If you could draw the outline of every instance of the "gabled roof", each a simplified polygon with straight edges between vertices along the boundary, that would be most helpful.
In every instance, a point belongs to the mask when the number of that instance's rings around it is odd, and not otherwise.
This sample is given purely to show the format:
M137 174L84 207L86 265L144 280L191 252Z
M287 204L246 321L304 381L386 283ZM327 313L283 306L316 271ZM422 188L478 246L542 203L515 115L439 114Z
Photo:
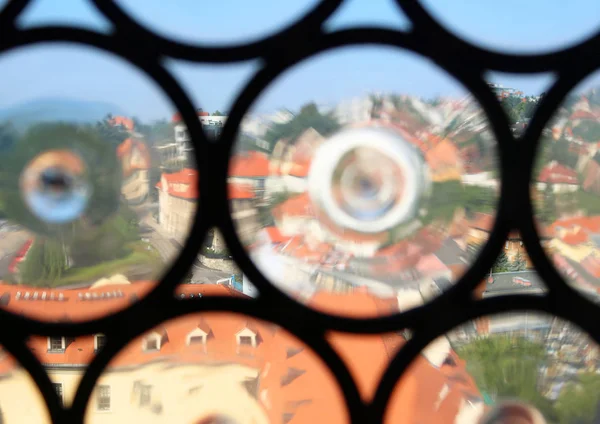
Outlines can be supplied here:
M120 116L115 116L109 121L110 125L117 126L123 126L126 130L131 131L135 130L134 129L134 123L132 119L126 117Z
M570 168L556 162L552 162L544 167L540 173L537 181L550 184L579 184L578 176L577 172Z
M267 155L263 153L254 151L244 153L240 153L231 158L229 172L230 177L245 177L249 178L266 177L270 175L269 168L269 159Z
M156 188L160 190L164 190L163 181L167 183L166 191L172 196L191 200L193 199L197 199L199 194L198 189L198 171L190 168L185 168L175 173L166 173L162 174L161 179L156 185Z
M229 199L233 200L236 199L254 199L255 196L251 185L246 184L234 183L229 183L228 185L229 189L228 194Z

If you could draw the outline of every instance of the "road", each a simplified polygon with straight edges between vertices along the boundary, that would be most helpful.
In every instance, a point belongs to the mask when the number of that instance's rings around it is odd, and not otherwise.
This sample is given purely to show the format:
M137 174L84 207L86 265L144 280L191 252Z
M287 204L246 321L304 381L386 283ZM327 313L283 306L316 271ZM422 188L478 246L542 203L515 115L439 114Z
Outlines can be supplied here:
M176 258L183 247L178 241L169 236L164 234L162 229L149 214L141 218L141 222L143 230L143 237L147 238L152 245L159 253L162 259L165 264L171 264ZM192 282L198 284L213 284L220 279L232 277L230 273L225 272L206 267L197 261L193 268Z

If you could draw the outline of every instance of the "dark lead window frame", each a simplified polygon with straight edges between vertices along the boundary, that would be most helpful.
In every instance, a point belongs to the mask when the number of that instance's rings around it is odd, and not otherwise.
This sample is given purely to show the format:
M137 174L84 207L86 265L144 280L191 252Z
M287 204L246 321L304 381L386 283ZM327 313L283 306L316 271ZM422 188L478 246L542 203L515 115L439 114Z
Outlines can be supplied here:
M158 35L137 23L119 8L115 0L89 0L113 23L115 30L109 35L68 27L49 26L23 30L16 28L16 19L30 0L11 0L0 13L0 55L12 50L39 43L64 42L93 47L112 53L135 66L160 85L178 110L189 132L199 175L211 175L211 179L199 178L200 205L187 241L178 258L153 291L121 312L92 321L79 323L56 323L40 322L0 310L0 321L13 331L0 333L0 344L29 371L43 395L54 423L81 423L87 407L96 408L97 398L90 402L96 382L111 359L130 341L167 320L192 312L225 311L243 314L274 323L291 332L318 354L335 375L346 400L352 423L381 422L391 393L401 375L427 344L439 336L475 317L508 311L536 311L549 313L576 324L598 342L600 338L600 327L592 324L599 311L598 307L565 283L543 250L536 230L529 190L533 165L542 130L567 94L582 80L600 67L600 31L573 47L541 55L515 55L489 51L473 45L453 34L433 19L417 0L395 0L412 22L410 31L405 32L373 28L358 28L326 33L322 24L342 4L344 0L323 0L303 17L277 34L249 44L218 47L180 43ZM465 275L450 289L426 305L394 316L369 319L353 319L327 315L297 303L268 282L248 257L235 233L226 191L229 159L241 120L263 89L285 70L312 55L347 45L377 45L390 46L427 57L464 85L481 104L489 119L499 145L501 195L494 227L489 240ZM203 63L232 63L260 57L264 65L239 94L218 141L209 141L202 131L194 105L175 79L161 64L165 56ZM196 259L206 234L214 226L223 233L232 256L261 293L257 299L215 297L175 298L173 289L183 280ZM346 366L324 338L329 330L372 334L410 329L411 338L390 363L371 402L363 402ZM26 345L26 339L32 335L74 337L98 333L107 335L107 344L92 362L83 377L71 408L62 406L43 367ZM475 300L471 295L474 288L485 278L512 229L520 232L529 255L549 290L542 296L511 295ZM498 101L485 83L484 76L489 71L532 74L549 71L557 75L556 81L541 102L525 133L516 140Z

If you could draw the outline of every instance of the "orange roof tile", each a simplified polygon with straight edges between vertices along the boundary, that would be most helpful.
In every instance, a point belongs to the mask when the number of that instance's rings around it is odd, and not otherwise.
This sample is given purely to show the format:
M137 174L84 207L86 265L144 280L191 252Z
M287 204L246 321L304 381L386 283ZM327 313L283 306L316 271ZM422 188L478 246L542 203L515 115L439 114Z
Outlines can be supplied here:
M123 161L123 172L125 177L129 176L132 173L137 170L146 170L151 168L151 158L150 153L145 143L139 139L127 138L117 148L117 157ZM135 160L131 156L134 151L140 156Z
M49 321L59 321L66 318L72 321L81 321L91 319L121 310L129 305L133 299L142 297L155 286L155 282L147 281L138 281L131 284L118 284L95 288L71 289L65 289L29 287L22 285L0 284L0 294L8 297L8 303L4 308L14 313L28 316ZM177 294L225 295L234 295L245 296L238 292L223 286L201 285L180 285Z
M126 117L120 116L114 116L109 122L111 125L116 126L123 126L126 130L131 131L135 130L134 129L134 123L132 119Z
M167 186L166 190L170 195L186 199L198 199L198 171L194 169L184 168L184 169L175 173L166 173L162 174L160 182L156 184L156 188L160 190L165 190L163 180Z
M290 239L291 238L283 235L282 235L278 228L274 226L269 226L271 227L265 227L264 229L269 237L272 243L281 243L286 241Z
M246 184L234 183L228 183L229 191L228 195L230 199L253 199L255 196L251 185Z
M238 154L231 159L229 175L232 177L247 177L252 178L269 176L269 160L267 154L252 151L247 153Z
M283 416L291 424L307 422L347 423L348 417L342 395L331 373L318 357L294 337L271 324L233 313L210 312L192 314L163 323L157 329L163 337L158 351L144 351L142 347L145 338L150 332L135 339L110 362L108 369L160 361L174 363L219 363L230 362L247 365L259 370L259 391L269 390L269 405L264 407L271 422L281 421ZM465 363L451 352L450 361L438 369L423 357L417 359L401 382L401 390L395 389L387 414L390 422L453 422L463 401L470 396L480 396L473 382L465 370ZM391 358L404 344L404 338L398 334L360 336L331 332L326 336L348 366L364 399L371 399L379 381ZM105 287L93 290L45 290L52 293L62 292L65 296L62 302L34 300L14 300L15 292L26 290L21 286L1 285L0 291L12 293L8 309L26 308L30 312L36 311L38 317L46 320L65 316L74 320L95 317L98 311L106 313L112 308L108 305L125 306L131 293L141 294L152 286L148 281L113 287L127 295L103 300L81 300L78 295L111 288ZM348 313L356 317L386 315L398 311L397 301L394 297L382 299L364 292L356 292L350 295L341 295L320 291L309 300L309 305L337 313ZM68 339L65 351L60 353L48 353L46 337L33 336L27 343L44 365L88 365L95 354L93 336L84 336ZM209 285L182 285L177 288L177 294L189 294L245 296L223 286ZM249 328L259 336L256 347L238 345L235 335L243 328ZM197 328L212 336L206 340L206 345L188 344L188 335ZM0 358L0 374L11 369L11 358ZM438 405L440 391L445 385L450 389L446 398Z
M578 175L574 170L556 162L552 162L542 169L538 177L538 181L541 182L551 184L579 184Z

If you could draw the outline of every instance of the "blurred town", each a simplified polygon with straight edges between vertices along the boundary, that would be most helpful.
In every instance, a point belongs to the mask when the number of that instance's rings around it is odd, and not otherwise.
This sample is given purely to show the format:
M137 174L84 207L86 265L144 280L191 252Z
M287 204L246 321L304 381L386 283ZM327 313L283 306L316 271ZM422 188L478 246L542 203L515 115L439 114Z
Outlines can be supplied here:
M483 112L472 97L427 99L388 93L375 93L329 105L309 103L297 111L280 110L273 114L250 114L243 120L230 165L228 186L232 217L239 237L258 268L282 291L315 309L343 316L368 317L385 315L419 306L458 282L492 232L500 186L496 142ZM144 297L183 247L198 204L199 190L189 134L178 113L170 119L146 124L130 116L111 115L91 124L71 124L45 121L22 129L8 118L0 127L0 217L0 306L15 313L48 321L79 321L106 315ZM148 422L201 422L228 418L234 422L348 422L341 395L325 366L304 345L273 325L234 315L204 314L177 319L136 340L116 358L98 384L88 412L88 423L118 422L141 418ZM422 354L399 384L385 419L389 422L474 423L503 400L519 399L535 407L548 423L569 424L595 423L600 417L600 360L597 347L580 329L553 317L522 312L479 319L435 341ZM593 89L569 98L546 129L532 187L539 232L544 249L568 282L594 300L600 295L600 92ZM219 231L211 230L192 269L177 291L179 298L220 295L257 297L260 293L235 264ZM81 337L33 337L27 342L49 373L60 400L69 405L87 364L106 342L104 334ZM350 369L364 399L370 399L389 360L410 337L409 330L382 336L357 337L333 333L330 340ZM509 294L541 295L547 289L534 270L519 234L512 232L490 273L475 291L479 298ZM0 409L3 422L43 422L43 410L32 405L25 421L17 399L27 398L28 377L5 352L0 363ZM519 90L490 84L509 116L512 131L518 138L525 130L542 96L526 96ZM198 117L208 137L218 138L228 117L223 113L198 110ZM65 216L49 215L43 207L70 198ZM398 162L389 141L403 145ZM63 140L85 140L85 146L70 145ZM77 209L83 198L95 207ZM344 150L343 144L358 139L356 147ZM389 140L370 144L360 139ZM380 152L392 152L389 161Z

